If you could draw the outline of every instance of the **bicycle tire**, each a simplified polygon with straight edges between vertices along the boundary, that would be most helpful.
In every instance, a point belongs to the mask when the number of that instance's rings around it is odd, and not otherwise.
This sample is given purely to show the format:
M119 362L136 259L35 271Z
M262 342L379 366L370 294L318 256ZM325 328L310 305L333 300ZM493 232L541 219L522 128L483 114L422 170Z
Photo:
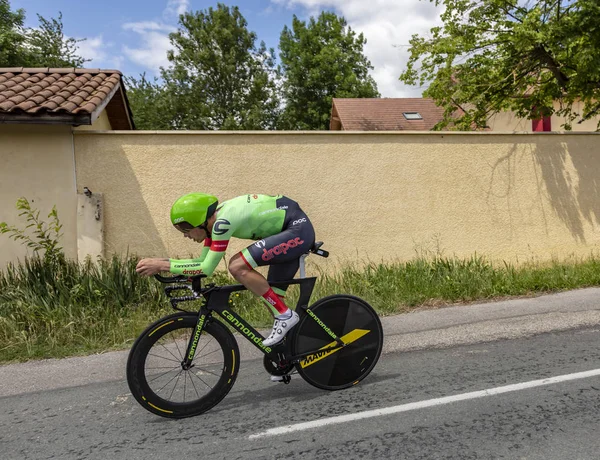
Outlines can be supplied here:
M205 324L196 351L193 362L194 366L185 371L181 366L189 339L197 323L198 315L190 313L177 313L163 318L150 325L138 338L130 351L127 363L127 380L131 393L142 407L159 416L170 418L182 418L194 416L204 413L220 402L228 393L235 382L239 370L240 356L237 343L232 333L220 322L209 318ZM175 388L183 377L183 394L180 389L174 399ZM207 392L201 395L198 391L198 387ZM213 387L206 382L216 380ZM192 399L185 401L189 393ZM167 382L160 390L156 388ZM172 391L170 385L174 381ZM165 396L171 390L169 397Z
M383 345L383 331L379 317L373 308L365 301L357 297L349 295L333 295L318 300L309 308L335 335L347 343L346 347L330 352L315 353L301 360L296 365L298 372L307 382L316 387L327 390L340 390L355 385L365 378L374 368L380 356ZM298 325L294 335L292 353L297 355L336 344L323 328L306 313Z

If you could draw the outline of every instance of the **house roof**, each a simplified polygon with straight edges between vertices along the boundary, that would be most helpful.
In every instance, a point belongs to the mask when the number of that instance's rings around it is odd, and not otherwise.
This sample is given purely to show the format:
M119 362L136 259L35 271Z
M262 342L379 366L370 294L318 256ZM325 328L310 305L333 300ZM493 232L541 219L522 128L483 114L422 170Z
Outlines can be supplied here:
M361 131L406 130L431 130L437 123L443 119L443 108L436 106L432 99L418 98L333 98L332 115L330 123L330 130L357 130ZM419 113L423 119L410 120L405 117L404 113Z
M105 108L113 129L134 129L133 121L122 81L122 74L117 70L65 68L0 68L0 123L29 123L91 125Z

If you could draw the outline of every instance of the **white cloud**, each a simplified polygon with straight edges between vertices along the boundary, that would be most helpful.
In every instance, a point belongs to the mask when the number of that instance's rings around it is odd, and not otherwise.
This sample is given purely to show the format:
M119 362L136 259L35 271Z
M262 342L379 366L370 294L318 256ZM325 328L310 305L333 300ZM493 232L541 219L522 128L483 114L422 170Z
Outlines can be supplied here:
M163 15L165 18L170 17L177 17L185 12L189 9L189 0L169 0L167 6L163 12Z
M332 10L345 17L350 27L357 33L362 32L367 40L364 51L374 68L372 75L376 81L382 97L420 97L423 89L405 85L397 79L404 69L408 60L408 43L413 34L425 35L433 27L441 24L440 15L443 10L426 0L271 0L273 3L291 8L300 6L306 9L308 15L314 15L323 9Z
M143 21L145 22L126 23L121 26L125 30L131 30L137 33L143 34L149 31L157 31L170 32L176 30L176 27L169 25L152 21Z
M171 48L168 34L177 30L175 23L179 16L188 10L189 6L189 0L168 0L167 4L161 15L165 22L149 21L126 23L122 25L122 29L132 31L139 35L140 41L143 45L140 47L123 46L123 53L133 62L147 69L157 75L160 73L160 67L166 67L170 64L167 58L167 50Z
M111 50L113 43L105 42L102 35L95 37L90 37L77 43L78 49L77 54L86 59L92 60L84 63L84 67L92 68L113 69L121 70L124 60L123 56L114 54Z
M123 52L130 60L139 65L147 68L155 74L158 75L161 66L166 67L169 63L167 56L167 50L171 47L167 32L176 29L156 23L131 23L127 25L129 30L132 30L140 35L144 46L140 48L131 48L127 46L123 46Z
M98 36L96 37L88 38L85 40L77 43L78 49L78 54L87 59L91 59L93 61L101 61L106 59L108 55L107 50L107 44L104 43L102 36Z

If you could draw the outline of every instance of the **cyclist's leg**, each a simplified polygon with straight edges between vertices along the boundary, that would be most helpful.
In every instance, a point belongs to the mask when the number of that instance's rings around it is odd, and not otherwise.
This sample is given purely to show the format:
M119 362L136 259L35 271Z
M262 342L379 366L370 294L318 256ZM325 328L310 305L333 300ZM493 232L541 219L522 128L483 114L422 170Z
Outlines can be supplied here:
M285 335L298 321L298 315L289 309L283 300L285 289L277 289L276 293L261 274L254 270L257 266L271 265L268 277L269 281L292 279L298 269L300 256L308 251L314 243L314 230L310 221L302 211L298 209L299 213L295 213L291 217L287 227L280 233L256 242L245 249L230 262L230 270L235 278L257 295L262 297L271 310L275 317L273 332L264 342L267 346L277 343L282 340Z
M273 283L293 279L299 268L299 259L294 259L294 260L286 263L274 264L269 266L267 278L268 283L272 286ZM281 285L277 287L273 286L272 288L276 295L285 303L286 292L289 285Z
M299 209L289 220L287 227L280 233L256 242L249 246L240 253L248 268L255 268L259 266L269 266L269 272L266 280L270 283L292 279L298 271L300 257L310 249L314 243L315 235L310 219ZM284 298L288 285L272 288L279 298Z
M273 261L270 265L267 280L270 284L274 282L289 280L294 278L299 268L300 256L308 251L315 241L315 233L311 222L307 215L302 211L297 203L287 199L291 202L281 203L285 205L289 204L294 211L289 213L286 217L285 227L293 232L290 236L299 235L304 243L292 256L293 258L289 259L285 257L274 257ZM277 287L273 287L274 292L284 301L288 285Z

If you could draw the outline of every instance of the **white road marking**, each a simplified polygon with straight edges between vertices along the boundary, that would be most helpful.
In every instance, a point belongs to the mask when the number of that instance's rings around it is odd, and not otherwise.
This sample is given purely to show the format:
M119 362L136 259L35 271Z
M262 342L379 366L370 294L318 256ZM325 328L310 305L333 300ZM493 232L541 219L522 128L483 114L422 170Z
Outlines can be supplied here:
M273 436L330 425L354 421L369 418L420 409L488 396L528 389L536 387L596 376L600 375L600 369L597 369L588 371L564 375L488 389L434 399L405 404L384 408L339 416L325 418L317 420L274 428L255 434L249 436L249 439L255 439L268 436Z

